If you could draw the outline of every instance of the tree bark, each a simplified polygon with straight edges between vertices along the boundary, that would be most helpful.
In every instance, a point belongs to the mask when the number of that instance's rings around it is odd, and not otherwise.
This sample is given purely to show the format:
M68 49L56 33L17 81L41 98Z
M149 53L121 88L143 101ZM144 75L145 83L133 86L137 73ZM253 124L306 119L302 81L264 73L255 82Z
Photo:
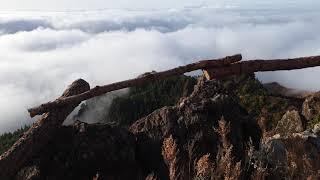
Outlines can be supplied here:
M233 75L246 74L255 73L253 72L271 71L286 70L290 70L306 68L320 66L320 56L311 56L309 57L303 57L291 59L287 59L265 60L260 60L244 61L237 63L231 64L221 68L205 68L207 69L203 71L207 79L217 79L222 78Z
M79 105L80 101L74 101L63 107L57 107L53 109L49 112L45 114L35 123L33 125L9 150L0 156L0 179L4 179L4 180L12 178L22 166L44 147L51 137L53 137L56 131L61 125L68 115L73 111L75 107ZM59 99L65 98L74 95L82 93L89 90L90 88L89 84L85 80L79 79L72 83Z
M228 56L224 58L213 60L204 60L194 63L183 66L178 67L173 69L161 72L155 73L150 73L141 77L136 78L107 85L103 86L98 86L88 91L81 94L65 98L61 98L54 101L43 104L38 107L27 109L31 117L42 114L58 107L61 107L70 103L79 102L113 91L134 86L142 85L148 83L155 81L164 79L173 76L179 75L196 70L208 68L218 67L222 67L235 62L241 61L242 56L239 54L232 56Z

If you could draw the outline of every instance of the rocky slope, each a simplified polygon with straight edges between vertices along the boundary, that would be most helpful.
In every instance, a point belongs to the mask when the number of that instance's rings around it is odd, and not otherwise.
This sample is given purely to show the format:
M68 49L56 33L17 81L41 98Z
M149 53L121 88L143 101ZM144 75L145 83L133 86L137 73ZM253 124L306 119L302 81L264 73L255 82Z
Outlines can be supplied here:
M243 76L219 81L204 81L201 77L190 96L181 98L176 105L163 107L134 122L127 129L117 125L96 124L90 125L78 122L71 126L61 128L46 147L21 170L15 179L152 179L259 179L267 178L280 179L315 179L320 178L320 145L318 117L320 104L317 94L308 97L305 101L283 97L271 96L253 76Z

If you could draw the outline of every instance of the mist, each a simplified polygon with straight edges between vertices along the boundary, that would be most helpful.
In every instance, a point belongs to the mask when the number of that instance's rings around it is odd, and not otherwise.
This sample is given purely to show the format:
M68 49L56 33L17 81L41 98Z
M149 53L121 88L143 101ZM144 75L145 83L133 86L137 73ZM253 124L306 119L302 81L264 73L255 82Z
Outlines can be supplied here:
M90 83L91 87L110 83L135 77L143 72L155 70L160 71L202 59L222 57L242 52L244 59L279 58L320 55L320 37L317 32L320 27L319 9L311 7L276 7L270 6L245 8L241 6L204 6L166 9L138 10L114 9L94 11L60 11L50 12L34 11L4 12L0 13L0 133L18 128L25 124L33 122L27 115L27 108L58 98L68 84L79 78L83 78ZM315 91L320 91L320 83L318 78L320 67L287 72L258 73L258 78L264 82L277 81L288 87Z

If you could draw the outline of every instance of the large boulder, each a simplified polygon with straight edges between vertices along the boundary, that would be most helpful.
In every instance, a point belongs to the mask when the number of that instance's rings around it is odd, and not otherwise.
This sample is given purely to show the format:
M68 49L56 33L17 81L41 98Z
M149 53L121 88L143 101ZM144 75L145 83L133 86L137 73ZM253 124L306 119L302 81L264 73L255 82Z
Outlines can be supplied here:
M27 168L20 171L23 176L18 177L34 177L34 174L40 175L40 179L77 179L82 180L93 179L98 173L99 179L134 179L139 177L139 166L136 160L135 151L135 137L130 133L127 130L107 125L97 124L94 125L78 122L69 127L62 127L56 134L49 143L27 166ZM38 169L30 168L36 166L40 167ZM31 178L17 178L26 180Z
M302 132L304 129L303 123L299 113L297 110L290 110L285 113L282 118L278 123L274 131L277 133L279 133L281 135L290 135L293 133Z
M316 116L320 114L320 92L318 92L312 95L307 97L304 102L303 104L302 111L303 116L309 121L316 117Z
M284 143L281 138L280 140L280 135L278 134L272 137L267 139L262 145L263 145L262 147L265 152L267 159L268 163L275 166L276 165L280 164L283 165L283 164L286 160L286 148Z
M320 179L320 153L320 137L313 133L308 131L298 133L294 133L289 136L281 136L278 134L271 137L262 143L262 147L259 154L263 154L266 155L266 159L264 159L264 163L266 167L268 167L267 171L268 177L276 179L282 179L279 177L285 177L291 179Z

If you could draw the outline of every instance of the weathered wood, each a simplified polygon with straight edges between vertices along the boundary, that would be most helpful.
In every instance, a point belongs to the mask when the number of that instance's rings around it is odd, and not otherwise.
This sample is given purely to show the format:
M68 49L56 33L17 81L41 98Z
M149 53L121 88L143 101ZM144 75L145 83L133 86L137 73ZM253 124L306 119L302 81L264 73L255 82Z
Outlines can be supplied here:
M213 60L204 60L194 63L179 67L169 70L156 73L151 73L144 76L133 79L128 80L115 83L103 86L98 86L88 91L81 94L65 98L61 98L54 101L43 104L38 107L27 109L31 117L42 114L58 107L61 107L67 104L76 102L80 102L91 98L97 96L113 91L134 86L136 86L152 82L157 80L161 80L170 77L180 75L184 73L206 68L221 67L225 66L229 64L241 61L242 56L239 54L232 56L228 56L224 58Z
M61 125L68 115L73 111L75 107L79 105L80 101L75 101L63 107L57 107L49 112L45 114L36 122L33 125L9 150L0 156L0 179L9 179L31 158L43 148L45 148L46 144L56 131ZM65 98L74 95L82 93L89 90L90 88L89 84L85 80L79 79L72 83L59 99Z
M320 66L320 56L312 56L308 57L303 57L290 59L286 59L264 60L259 60L243 61L238 63L234 63L226 66L222 68L206 68L206 70L204 70L204 75L205 75L207 79L217 79L233 75L246 74L248 74L256 72L269 71L288 70L292 70L313 67Z

